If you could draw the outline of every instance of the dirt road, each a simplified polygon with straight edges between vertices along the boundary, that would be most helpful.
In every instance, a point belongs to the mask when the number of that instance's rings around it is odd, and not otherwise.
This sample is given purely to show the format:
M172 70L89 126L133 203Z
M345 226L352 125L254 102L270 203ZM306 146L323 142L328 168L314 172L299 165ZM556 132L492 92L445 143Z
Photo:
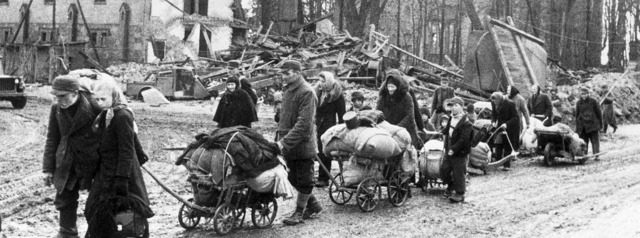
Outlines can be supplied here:
M228 237L389 237L577 237L640 237L640 202L640 125L628 125L620 127L616 134L602 138L602 149L610 152L597 161L589 160L585 165L561 164L551 167L541 166L541 157L520 158L510 172L494 171L488 176L472 176L464 204L451 204L441 197L443 189L435 188L425 192L413 187L413 197L402 207L393 207L386 200L372 213L362 213L352 200L343 207L331 203L326 189L315 190L325 209L320 217L295 227L283 226L281 221L294 210L294 200L279 200L280 209L274 226L270 229L260 230L247 227L235 231ZM57 213L53 206L54 189L44 187L40 181L41 160L50 102L30 100L24 110L12 110L10 103L0 102L0 213L2 217L2 237L47 237L57 230ZM146 165L172 188L185 197L190 196L184 168L173 165L173 159L180 153L164 151L160 148L185 146L195 134L208 130L212 116L210 102L181 101L164 108L152 108L140 103L133 104L144 147L153 159ZM209 226L202 226L193 231L186 231L178 225L177 214L180 205L146 175L145 179L156 216L150 219L152 237L208 237L216 235ZM261 124L255 126L269 138L273 138L272 108L264 107L260 113ZM86 232L86 223L79 209L79 231ZM86 198L85 192L81 197L81 208ZM183 112L177 116L175 111Z

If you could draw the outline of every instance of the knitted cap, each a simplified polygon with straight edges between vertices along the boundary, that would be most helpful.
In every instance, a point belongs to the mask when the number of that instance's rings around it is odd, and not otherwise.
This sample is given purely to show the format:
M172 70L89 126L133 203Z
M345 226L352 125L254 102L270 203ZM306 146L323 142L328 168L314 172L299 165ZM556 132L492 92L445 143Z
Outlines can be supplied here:
M80 89L78 80L74 77L65 75L66 76L60 76L55 78L53 82L52 87L51 94L58 96L60 96L65 95L69 93L78 91Z
M299 71L302 70L302 66L300 62L295 60L286 60L281 67L282 70L295 70Z

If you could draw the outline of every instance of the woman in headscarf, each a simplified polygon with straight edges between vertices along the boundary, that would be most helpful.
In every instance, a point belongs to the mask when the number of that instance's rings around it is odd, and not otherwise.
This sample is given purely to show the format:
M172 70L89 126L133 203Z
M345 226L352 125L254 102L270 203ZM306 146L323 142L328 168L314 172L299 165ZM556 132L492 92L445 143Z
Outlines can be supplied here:
M342 85L334 77L332 73L324 71L319 74L319 80L315 87L316 93L319 99L318 102L319 103L316 111L317 135L318 149L319 151L318 156L327 169L331 171L331 159L322 153L322 145L320 137L323 134L331 127L339 123L343 123L343 118L342 118L346 111L345 98L344 100ZM321 187L327 186L330 178L330 175L320 168L316 186Z
M245 91L241 89L240 82L237 77L229 77L226 82L227 89L222 96L215 114L213 120L218 123L218 127L222 128L242 125L250 128L252 122L259 121L256 113L255 106L249 94Z
M100 146L98 151L100 159L99 168L95 176L86 204L85 213L88 223L88 229L86 237L108 237L117 236L118 230L115 219L117 214L132 211L136 226L141 228L135 232L144 232L144 237L148 237L148 224L147 219L153 216L141 170L136 143L136 128L132 111L127 107L125 98L119 86L112 80L97 81L93 86L93 98L103 110L94 121L93 128L100 136Z
M254 105L257 105L258 99L256 92L252 87L252 86L248 79L244 76L240 76L239 78L241 87L241 89L248 93Z
M413 99L410 95L408 86L400 76L392 74L388 75L380 90L376 110L379 110L383 112L385 120L392 124L405 128L409 133L411 135L412 143L416 148L422 148L422 142L417 135L417 127L415 119L415 113Z

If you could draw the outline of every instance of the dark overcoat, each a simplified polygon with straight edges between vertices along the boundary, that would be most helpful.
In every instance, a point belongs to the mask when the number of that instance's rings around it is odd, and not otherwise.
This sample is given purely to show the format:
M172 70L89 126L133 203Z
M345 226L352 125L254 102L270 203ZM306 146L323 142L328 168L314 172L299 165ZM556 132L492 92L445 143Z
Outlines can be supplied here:
M316 116L316 121L318 132L318 136L322 135L327 130L331 127L339 123L343 123L343 118L342 118L346 111L345 99L343 95L340 95L337 99L332 102L325 102L317 107ZM318 95L318 99L322 97L322 95ZM323 91L319 91L322 93L328 93Z
M409 90L404 80L398 78L399 76L391 75L387 77L380 90L379 97L376 107L376 110L383 111L384 119L390 123L404 128L408 131L411 137L413 146L417 148L422 148L422 142L417 135L417 126L415 120L413 100L408 91ZM387 87L388 82L396 85L397 89L393 95L389 95Z
M498 127L503 124L507 125L506 131L510 141L513 143L514 150L518 149L519 136L520 132L520 125L521 121L514 102L506 98L504 98L501 103L496 106L492 101L492 122L497 122ZM505 145L509 142L504 141Z
M222 96L215 114L213 120L217 122L219 127L223 128L241 125L250 128L252 122L258 121L257 113L255 109L255 105L247 92L239 87L233 92L225 92Z
M281 143L283 147L282 152L286 159L290 160L307 159L313 159L318 151L316 139L315 116L318 99L315 94L315 90L306 82L301 75L294 82L286 86L283 97L282 106L279 117L277 132L277 138Z
M546 94L539 92L539 93L532 95L529 101L528 107L530 115L531 114L540 115L544 115L551 120L552 120L553 112L553 105L552 105L550 97Z
M471 149L471 144L470 142L473 129L473 125L468 119L467 115L464 115L459 121L454 128L450 137L449 135L449 131L451 127L451 119L445 128L443 128L442 133L444 136L444 141L445 153L447 156L449 151L453 151L453 155L450 157L458 158L463 157L469 154Z
M593 97L589 97L586 99L580 99L576 104L575 119L576 117L576 132L580 134L585 133L589 133L596 132L602 129L602 113L597 101Z
M73 117L65 110L64 110L57 104L52 105L50 114L43 159L43 172L48 173L53 173L54 177L54 186L60 194L66 186L70 191L76 184L77 179L91 177L97 168L98 154L98 140L91 127L94 120L101 110L98 105L91 103L89 99L81 92L78 97L77 106L77 111ZM73 169L75 176L70 176ZM76 181L68 181L70 179Z

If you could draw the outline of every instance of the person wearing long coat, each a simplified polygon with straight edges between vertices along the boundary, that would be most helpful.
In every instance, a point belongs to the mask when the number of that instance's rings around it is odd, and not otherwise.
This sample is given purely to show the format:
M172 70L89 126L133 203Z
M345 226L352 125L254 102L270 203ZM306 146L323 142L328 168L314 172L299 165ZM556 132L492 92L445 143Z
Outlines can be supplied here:
M391 69L386 75L390 75L394 74L400 76L408 86L408 92L412 99L414 107L414 113L416 124L418 131L423 131L425 127L424 123L423 123L420 111L420 106L417 100L417 97L415 93L414 87L416 84L416 79L412 77L404 75L400 70L396 69ZM418 149L421 149L422 145L419 146Z
M531 116L545 122L542 124L545 126L549 126L553 125L553 106L550 97L546 94L541 92L539 85L532 85L530 89L532 94L528 104L528 109L531 115Z
M58 237L77 237L78 233L76 222L79 193L80 189L89 189L93 175L97 169L96 163L99 159L98 150L99 142L92 129L92 123L101 110L98 105L90 102L90 97L80 90L78 78L67 76L60 76L53 80L52 93L59 100L51 106L43 158L43 170L46 186L53 185L56 190L54 205L59 212L59 226Z
M246 91L241 89L240 81L236 77L231 77L226 80L227 90L222 96L215 114L213 120L218 123L218 127L223 128L241 125L251 128L251 123L257 121L258 121L257 113L253 102L250 96Z
M576 120L576 131L580 137L585 141L588 150L589 141L592 143L592 153L595 154L599 153L599 131L601 130L603 119L600 107L595 99L589 96L589 90L586 88L582 88L580 98L576 104L575 116Z
M527 127L529 127L530 123L530 115L527 106L527 102L525 98L521 95L518 89L510 85L509 84L507 92L509 96L508 98L514 102L516 106L516 109L521 120L524 118ZM514 145L515 148L519 148L521 143L519 139L516 141L511 141L515 144ZM520 133L523 133L524 125L522 125L522 121L520 121L519 126L520 124Z
M343 123L343 116L346 110L345 100L342 87L339 82L335 80L334 76L329 72L322 72L319 74L320 80L315 88L319 100L319 104L316 111L317 136L318 148L319 151L318 156L325 167L330 171L331 167L332 159L322 153L322 145L320 137L323 134L331 127L339 123ZM315 186L322 187L327 186L331 175L326 173L323 169L319 169L318 176L318 180Z
M422 148L422 142L417 133L417 126L415 120L413 100L408 92L409 89L404 80L399 76L391 74L387 77L380 90L379 94L379 98L376 106L376 110L382 111L384 116L385 120L392 124L405 128L409 133L411 137L413 146L416 148Z
M613 106L614 98L610 96L607 96L602 102L603 125L603 132L606 133L609 125L613 128L613 132L611 133L615 133L617 129L617 124L614 110Z
M100 156L99 168L94 178L92 187L88 196L85 209L85 217L87 218L88 228L86 237L111 237L118 234L117 226L114 220L117 214L128 211L134 211L134 223L140 228L136 232L143 233L144 237L149 236L147 219L153 216L141 168L138 148L136 144L136 128L132 111L125 104L126 100L118 85L111 81L104 81L97 84L94 89L94 98L103 109L94 122L93 129L100 134L100 146L98 151Z
M435 126L436 130L442 130L441 122L442 114L443 116L446 112L444 105L445 101L455 96L455 90L451 87L449 87L449 79L445 79L441 81L442 85L435 90L432 99L432 103L431 108L432 112L431 123Z
M496 160L499 160L511 154L513 150L517 150L516 144L519 139L521 121L514 102L508 99L500 92L495 92L491 95L492 105L492 122L498 127L505 130L507 134L505 138L502 134L496 134L491 144L495 147ZM508 170L511 166L510 159L503 164L504 170ZM498 130L496 133L500 133Z

